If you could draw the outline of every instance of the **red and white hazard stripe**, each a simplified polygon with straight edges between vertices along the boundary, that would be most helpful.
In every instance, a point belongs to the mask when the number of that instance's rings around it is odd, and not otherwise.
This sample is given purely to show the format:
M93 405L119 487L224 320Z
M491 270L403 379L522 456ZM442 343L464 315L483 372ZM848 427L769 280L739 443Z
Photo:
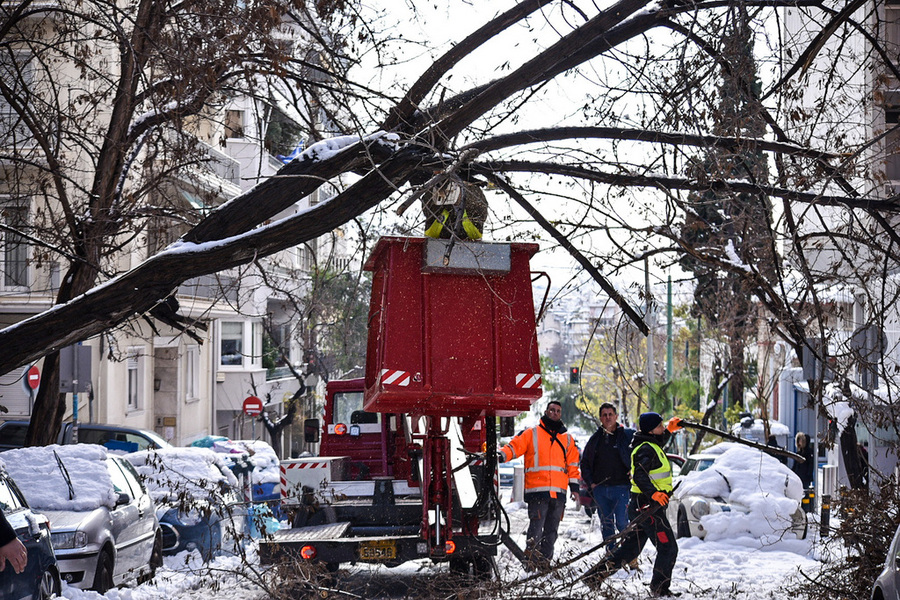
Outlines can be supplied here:
M380 372L379 379L381 383L385 384L403 386L408 386L411 380L411 372L389 369L382 369Z
M532 389L540 387L542 383L542 379L540 374L535 374L521 373L516 375L516 387L523 389Z
M281 464L280 467L280 487L282 497L287 497L288 489L288 482L286 476L287 469L307 469L328 468L328 462L297 462L299 463Z

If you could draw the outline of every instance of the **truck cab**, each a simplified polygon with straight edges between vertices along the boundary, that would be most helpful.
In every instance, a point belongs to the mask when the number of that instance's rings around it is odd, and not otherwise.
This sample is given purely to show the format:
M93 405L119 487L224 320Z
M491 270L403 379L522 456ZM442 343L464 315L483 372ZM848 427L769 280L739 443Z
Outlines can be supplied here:
M399 414L366 412L363 408L365 381L360 378L349 380L337 380L329 382L326 387L326 396L319 455L325 457L347 456L345 477L352 480L367 480L379 477L388 477L407 480L411 475L409 458L404 451L405 443L397 438Z

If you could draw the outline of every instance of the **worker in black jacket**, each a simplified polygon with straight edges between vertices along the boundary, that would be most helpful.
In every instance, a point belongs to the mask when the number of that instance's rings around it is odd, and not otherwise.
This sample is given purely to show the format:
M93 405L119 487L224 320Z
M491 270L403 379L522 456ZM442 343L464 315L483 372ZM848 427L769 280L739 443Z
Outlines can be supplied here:
M626 527L628 520L627 506L629 501L631 443L636 430L622 426L617 421L617 411L614 404L606 402L601 405L599 414L601 425L588 441L583 452L580 465L582 478L590 489L600 518L601 530L604 540L609 538Z
M639 431L632 440L631 467L632 488L628 509L630 518L635 525L612 552L585 574L585 582L592 586L598 586L602 581L639 556L648 538L656 547L657 553L649 590L655 596L671 596L670 582L678 551L675 535L665 513L665 508L673 489L671 465L664 451L672 433L681 429L680 419L674 417L665 425L661 416L653 411L639 415Z
M5 570L7 559L17 574L23 572L27 563L27 551L24 545L18 538L14 530L7 520L4 514L0 511L0 571Z

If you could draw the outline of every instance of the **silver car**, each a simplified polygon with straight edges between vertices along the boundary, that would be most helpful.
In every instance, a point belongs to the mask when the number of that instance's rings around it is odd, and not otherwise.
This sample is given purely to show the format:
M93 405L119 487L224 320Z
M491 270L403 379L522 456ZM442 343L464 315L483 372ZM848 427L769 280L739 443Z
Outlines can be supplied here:
M900 599L900 527L898 527L887 553L883 569L875 581L872 589L871 600L896 600Z
M729 514L750 514L751 508L738 500L689 492L683 485L672 494L666 509L668 518L673 527L678 538L691 537L705 538L707 532L702 523L702 518L707 515L724 513ZM708 469L715 469L715 462L729 449L738 446L732 443L721 443L698 454L690 455L681 466L677 480L687 480ZM748 464L748 471L751 466L758 467L759 471L753 471L756 477L771 481L784 481L785 493L789 482L787 478L791 476L789 470L780 463L760 463L754 461ZM790 530L797 539L805 539L808 527L806 517L798 501L796 509L790 516ZM719 476L730 493L732 484L725 473L717 471Z
M144 488L131 464L117 456L107 455L105 447L87 444L26 448L7 451L3 457L9 471L16 479L30 504L36 505L50 519L52 541L61 576L70 586L104 593L112 587L134 580L141 582L151 579L162 562L162 537L153 500ZM59 487L69 494L69 500L61 496ZM101 474L104 466L109 475L108 479ZM99 498L98 502L89 503L91 497ZM93 478L86 470L93 469Z

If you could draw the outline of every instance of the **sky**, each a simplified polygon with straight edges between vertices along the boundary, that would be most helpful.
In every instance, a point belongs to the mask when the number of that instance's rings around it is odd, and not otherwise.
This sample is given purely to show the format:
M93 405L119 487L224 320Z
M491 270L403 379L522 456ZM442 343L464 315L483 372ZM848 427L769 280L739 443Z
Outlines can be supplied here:
M695 538L679 540L679 553L671 587L685 599L720 600L745 600L784 597L784 589L799 581L803 574L814 574L822 565L821 559L841 552L828 540L822 540L812 524L808 539L798 540L789 535L776 536L761 530L760 522L774 522L763 515L787 500L794 501L782 511L792 511L797 505L799 482L791 481L785 494L782 475L796 477L780 463L746 447L729 445L715 475L711 469L692 476L695 490L725 476L755 512L742 519L731 522L714 515L704 523L709 531L706 541ZM261 597L260 589L251 582L259 566L254 543L248 543L249 569L233 556L220 557L204 566L196 554L184 553L167 558L154 583L112 590L104 596L63 585L63 596L70 600L182 600L202 598L206 600L255 600ZM562 576L541 576L524 585L527 574L506 548L502 548L497 560L508 598L541 593L544 597L575 598L595 598L599 595L571 580L598 560L596 552L561 570ZM602 539L596 517L589 519L570 499L561 527L556 557L568 559L598 544ZM603 584L609 598L646 598L655 550L648 544L640 558L637 571L622 570ZM347 567L358 579L388 573L401 579L412 579L447 568L427 566L427 561L415 561L390 570L375 566ZM510 488L502 488L502 504L510 519L512 537L520 546L524 546L524 532L527 525L527 510L524 503L510 501ZM96 485L89 475L70 471L74 484L82 490ZM747 463L760 465L765 476L760 478L760 469L747 469ZM766 498L781 495L779 502L756 502Z

